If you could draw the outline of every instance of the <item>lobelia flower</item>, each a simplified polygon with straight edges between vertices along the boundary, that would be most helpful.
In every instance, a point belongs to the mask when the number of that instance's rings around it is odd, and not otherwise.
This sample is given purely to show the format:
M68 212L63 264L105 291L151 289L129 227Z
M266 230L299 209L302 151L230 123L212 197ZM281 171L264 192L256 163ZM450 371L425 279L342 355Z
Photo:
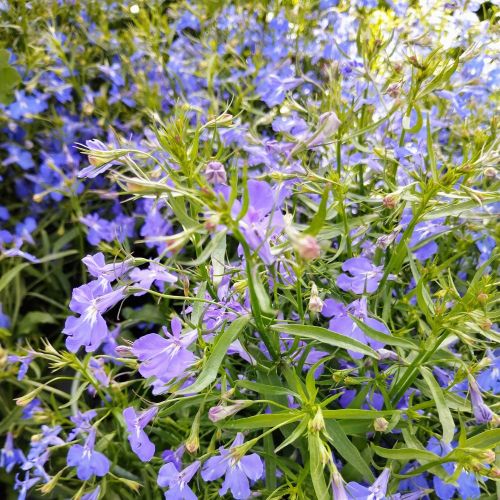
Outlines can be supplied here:
M200 467L200 461L196 461L179 472L173 463L169 462L161 467L158 474L157 483L160 487L168 487L169 489L164 494L166 500L196 500L197 496L192 491L188 484Z
M325 317L330 318L329 329L333 331L350 337L370 346L376 350L383 348L384 344L365 335L361 329L353 320L349 315L350 314L356 317L370 327L382 333L386 334L390 333L384 324L377 320L368 316L366 297L353 302L346 306L332 299L326 299L321 314ZM361 359L363 354L347 350L351 357L355 359Z
M129 407L124 410L123 413L128 432L128 439L132 449L142 462L149 462L155 453L155 446L149 439L144 430L146 426L156 415L158 411L157 407L153 406L141 413L136 413L133 407Z
M196 358L194 354L187 349L197 338L197 331L194 330L181 334L182 324L178 318L173 318L171 322L172 334L165 327L163 328L166 338L154 333L148 334L140 338L133 343L132 352L141 362L139 366L139 371L144 378L155 376L163 382L167 382L178 376L185 374L186 370L195 362Z
M90 164L89 166L81 170L78 174L78 178L93 178L105 172L114 165L118 164L113 159L113 155L109 151L107 146L102 141L95 139L86 141L88 160Z
M16 474L15 481L14 490L19 491L18 496L18 500L25 500L28 492L36 483L40 481L40 478L37 477L31 478L29 472L26 472L24 479L22 482L19 478L19 474Z
M275 259L271 252L269 241L271 237L281 230L284 226L283 216L281 212L276 206L278 201L276 194L266 182L261 181L249 180L248 185L249 207L244 217L240 220L239 224L247 242L251 249L258 252L262 260L269 265L273 263ZM239 202L233 205L232 213L239 211Z
M218 161L209 161L205 169L205 176L208 182L212 184L226 184L227 180L226 172L222 163Z
M84 494L81 498L81 500L98 500L100 493L100 486L97 486L95 489L88 493Z
M134 296L140 296L146 294L146 290L150 290L154 282L159 289L163 291L163 283L176 283L178 277L170 273L161 265L155 262L151 262L148 269L144 269L134 268L129 274L130 278L134 281L136 286L145 290L134 293Z
M0 305L0 328L8 329L10 326L10 319L8 315L3 312L3 307L1 302Z
M252 404L251 401L243 400L234 400L230 405L225 405L219 404L209 409L208 416L209 420L215 423L237 413L242 409Z
M239 456L237 448L243 444L244 438L242 433L238 433L230 448L229 449L219 448L219 456L209 458L205 463L202 470L201 475L204 481L213 481L225 475L225 479L219 492L222 497L230 490L235 499L239 500L249 498L251 494L249 480L256 481L262 477L264 472L262 460L258 455L254 453L247 456Z
M80 480L85 481L89 479L93 476L97 476L101 477L106 475L109 471L110 463L107 457L103 454L94 450L96 432L95 428L91 428L87 438L83 446L79 444L74 445L69 449L67 459L67 465L71 467L76 467L77 471L77 476Z
M92 427L90 421L97 416L97 412L94 410L89 410L83 413L78 411L76 415L70 417L70 420L75 424L75 428L68 434L67 441L71 441L80 434L89 432Z
M356 257L346 260L342 265L342 270L349 274L344 273L339 275L336 282L337 286L344 291L350 291L357 294L372 293L376 291L383 274L383 267L373 265L366 257Z
M20 362L21 364L18 371L17 379L22 380L25 376L28 370L30 364L34 358L34 353L29 353L23 356L13 355L9 355L7 359L9 363L15 363Z
M115 262L108 264L105 263L104 253L100 252L94 255L88 255L81 260L86 266L88 271L93 277L105 279L107 281L111 282L121 277L130 267L132 259L121 262Z
M476 379L478 383L482 390L491 392L496 395L500 392L500 356L497 355L498 351L494 352L488 352L488 357L492 364L483 371L477 375Z
M367 487L355 482L350 482L346 485L346 489L349 499L370 500L385 500L390 472L386 467L371 486Z
M471 402L474 415L478 424L485 424L489 422L493 419L494 415L493 411L485 404L478 385L474 378L471 376L469 376L469 385Z
M72 316L67 318L63 332L68 337L66 340L66 346L70 352L77 352L80 347L84 346L87 352L92 352L99 348L101 344L105 341L109 334L108 328L102 314L111 308L124 297L125 286L113 290L109 283L103 279L99 279L77 288L73 290L72 299L69 306L71 310L79 314L79 317Z
M25 460L24 454L21 450L14 447L14 441L12 433L8 432L6 436L4 447L0 451L0 467L5 469L7 473L10 473L15 465L23 463Z

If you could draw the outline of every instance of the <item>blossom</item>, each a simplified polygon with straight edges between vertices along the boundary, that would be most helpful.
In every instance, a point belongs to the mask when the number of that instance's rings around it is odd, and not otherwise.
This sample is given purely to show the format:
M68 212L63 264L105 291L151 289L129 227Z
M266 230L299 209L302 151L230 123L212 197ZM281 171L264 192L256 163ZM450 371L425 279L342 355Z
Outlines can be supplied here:
M198 460L179 472L172 462L167 463L160 468L158 475L157 482L160 487L168 487L169 489L165 493L165 500L196 500L197 497L188 485L188 484L199 468L201 463Z
M384 347L384 343L367 336L363 331L350 316L351 315L356 317L365 324L373 329L385 334L390 333L386 326L378 320L368 317L366 297L353 302L346 306L332 299L326 299L321 314L327 318L331 318L329 324L329 329L333 331L350 337L370 346L374 349L380 349ZM349 354L355 359L359 359L364 356L360 353L348 350Z
M342 270L350 274L340 274L337 279L337 286L344 291L350 291L357 294L372 293L376 291L383 274L383 267L373 265L370 260L364 257L356 257L346 260L342 265Z
M26 472L24 480L20 481L18 473L15 477L15 481L14 490L19 491L18 496L18 500L25 500L28 492L36 483L40 481L40 478L37 477L31 478L29 472Z
M134 293L135 296L140 296L145 294L146 290L150 290L153 282L158 286L160 286L164 283L175 283L178 277L170 273L162 266L155 262L151 262L148 269L143 269L135 268L129 273L130 278L134 281L136 286L145 290Z
M125 286L114 290L105 279L99 279L74 289L69 308L80 315L79 317L72 316L67 318L63 332L67 336L66 345L69 351L75 352L84 345L87 352L92 352L99 348L101 344L105 341L109 333L107 325L102 315L104 313L111 308L124 297Z
M146 426L156 415L158 411L157 407L153 406L141 413L136 413L133 407L129 407L124 410L123 413L128 432L128 439L132 449L140 459L141 461L146 462L150 461L155 452L155 446L149 439L144 430Z
M8 474L10 473L15 465L23 463L26 460L21 450L14 447L14 442L12 433L8 432L6 436L4 447L0 451L0 467L4 468Z
M91 420L97 416L97 412L94 410L89 410L85 412L79 411L74 415L69 418L75 424L75 428L68 434L67 441L71 441L80 434L85 432L88 433L91 428Z
M494 414L490 408L485 404L478 385L474 378L471 375L469 378L469 385L471 401L473 412L476 419L477 423L484 424L489 422L494 418Z
M17 379L22 380L25 376L28 370L30 364L34 358L34 353L29 353L23 356L13 355L8 355L8 363L14 363L18 362L21 363L18 372Z
M89 480L93 475L101 477L109 473L110 463L107 457L103 454L94 450L96 432L95 428L91 428L88 436L83 446L79 444L74 445L68 450L67 462L68 466L77 468L77 477L81 480Z
M0 304L0 328L8 329L10 326L10 319L8 315L3 312L3 307L1 301Z
M88 493L84 494L81 498L81 500L98 500L100 493L100 486L97 486L95 489Z
M93 277L105 279L107 281L111 282L121 277L130 267L131 260L120 262L115 262L108 264L105 263L104 253L100 252L94 255L88 255L81 260L86 266L88 271Z
M356 482L351 482L346 485L346 489L350 499L369 500L385 500L390 472L386 467L372 485L368 487L362 485Z
M165 382L184 374L189 367L193 364L196 359L195 355L187 349L195 340L197 336L196 330L194 330L181 334L182 324L178 318L173 318L171 324L172 333L170 333L164 328L163 330L167 338L154 333L148 334L140 338L133 343L132 352L141 362L139 366L139 371L143 377L147 378L153 376Z
M107 170L117 163L113 161L113 155L110 155L108 148L104 143L96 139L86 141L88 158L90 165L79 172L78 177L83 178L93 178L107 171Z
M225 479L219 493L222 497L230 490L235 500L246 499L251 495L249 480L256 481L261 478L264 472L262 460L258 455L254 453L247 456L239 456L236 448L243 444L244 438L242 433L238 433L230 448L227 451L224 447L219 448L219 456L212 457L207 460L204 465L201 474L204 481L213 481L225 475Z

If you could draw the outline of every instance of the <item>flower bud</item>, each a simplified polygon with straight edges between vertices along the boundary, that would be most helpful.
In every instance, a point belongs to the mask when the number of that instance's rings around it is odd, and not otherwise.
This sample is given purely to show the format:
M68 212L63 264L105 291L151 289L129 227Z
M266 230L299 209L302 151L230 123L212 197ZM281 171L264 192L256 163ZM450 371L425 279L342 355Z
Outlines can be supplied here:
M491 167L488 167L484 169L484 173L485 177L492 179L494 179L495 178L497 174L495 168Z
M320 432L324 430L325 429L325 425L323 416L321 408L318 408L315 415L312 420L309 421L308 427L311 432Z
M492 411L484 402L478 385L474 378L470 376L469 379L469 385L471 401L473 412L477 422L480 424L488 423L493 419L494 415Z
M484 450L481 455L482 455L482 459L485 463L490 464L494 463L496 459L496 455L495 451L491 450Z
M319 296L318 290L316 285L317 284L313 283L311 289L311 293L308 307L310 311L314 312L321 313L322 309L323 309L324 303Z
M384 196L382 203L383 203L384 207L393 210L397 205L398 200L396 196L391 194L387 194L389 195Z
M211 408L208 413L208 418L214 423L224 419L235 414L250 404L248 401L240 400L242 401L236 401L234 404L225 406L221 405L218 405Z
M382 417L379 417L374 420L373 426L376 432L386 432L388 428L389 424L389 423L386 419Z
M205 176L208 181L212 184L226 184L227 179L226 172L224 166L221 162L217 161L210 161L207 165L205 169Z
M482 292L478 294L477 299L479 303L483 305L487 302L489 297L487 293Z
M294 243L295 248L301 257L305 260L314 260L320 256L320 247L317 240L314 236L310 235L304 235L306 236L299 237Z

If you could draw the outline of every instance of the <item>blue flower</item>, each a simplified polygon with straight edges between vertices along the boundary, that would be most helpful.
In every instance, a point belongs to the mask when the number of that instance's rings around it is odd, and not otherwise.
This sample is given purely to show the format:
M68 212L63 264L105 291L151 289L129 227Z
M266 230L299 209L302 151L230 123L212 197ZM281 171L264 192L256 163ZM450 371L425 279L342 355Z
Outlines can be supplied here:
M78 444L72 446L68 451L67 462L68 466L77 468L77 477L81 480L85 481L89 479L93 476L97 476L101 477L106 475L109 471L110 463L107 457L103 454L94 450L96 432L95 428L91 428L88 436L83 446Z

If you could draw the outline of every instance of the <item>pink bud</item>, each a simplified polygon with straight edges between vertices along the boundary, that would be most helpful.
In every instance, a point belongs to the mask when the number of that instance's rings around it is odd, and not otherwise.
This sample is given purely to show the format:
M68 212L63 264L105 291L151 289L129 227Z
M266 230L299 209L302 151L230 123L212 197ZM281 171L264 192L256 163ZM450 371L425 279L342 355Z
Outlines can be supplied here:
M205 174L206 178L210 183L215 184L225 184L227 180L226 174L224 166L221 162L217 161L210 161L207 165L205 170Z

